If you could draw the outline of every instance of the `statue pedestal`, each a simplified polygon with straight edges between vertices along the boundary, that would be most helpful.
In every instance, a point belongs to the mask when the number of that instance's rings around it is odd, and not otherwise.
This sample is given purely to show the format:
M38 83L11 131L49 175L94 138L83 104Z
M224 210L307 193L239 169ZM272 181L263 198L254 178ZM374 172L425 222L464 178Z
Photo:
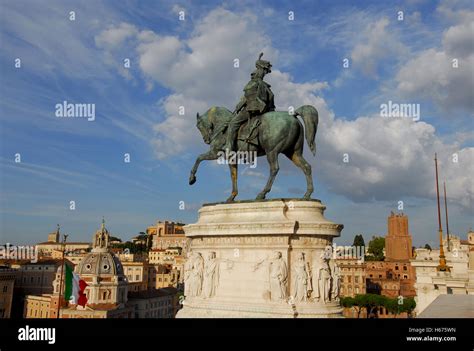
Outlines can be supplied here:
M330 318L343 316L337 297L337 276L329 249L332 244L333 237L339 236L343 225L333 223L324 218L323 214L325 207L319 200L277 199L276 200L237 202L229 204L213 204L205 205L200 209L198 222L184 227L186 235L191 241L184 271L185 283L185 297L182 308L176 318L203 317L285 317L289 318L314 317Z

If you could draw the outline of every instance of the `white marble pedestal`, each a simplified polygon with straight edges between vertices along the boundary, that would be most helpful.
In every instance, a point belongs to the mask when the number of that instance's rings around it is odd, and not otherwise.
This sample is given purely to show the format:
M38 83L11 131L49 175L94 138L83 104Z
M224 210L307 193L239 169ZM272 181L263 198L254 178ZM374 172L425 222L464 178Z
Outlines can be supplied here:
M191 239L184 273L185 281L185 297L182 309L177 313L177 318L202 317L284 317L288 318L315 317L329 318L342 316L337 296L338 276L328 250L332 244L333 237L339 236L343 226L327 220L323 215L325 208L319 200L277 199L273 200L240 202L228 204L214 204L204 205L199 211L199 219L197 223L185 226L186 237Z

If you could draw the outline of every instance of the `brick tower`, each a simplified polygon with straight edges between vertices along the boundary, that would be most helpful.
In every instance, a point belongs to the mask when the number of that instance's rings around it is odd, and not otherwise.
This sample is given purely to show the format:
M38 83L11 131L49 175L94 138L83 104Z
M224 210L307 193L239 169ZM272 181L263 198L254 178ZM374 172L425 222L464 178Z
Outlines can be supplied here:
M407 261L412 258L412 239L408 229L408 217L402 213L403 214L395 214L392 212L388 219L388 232L385 241L385 261Z

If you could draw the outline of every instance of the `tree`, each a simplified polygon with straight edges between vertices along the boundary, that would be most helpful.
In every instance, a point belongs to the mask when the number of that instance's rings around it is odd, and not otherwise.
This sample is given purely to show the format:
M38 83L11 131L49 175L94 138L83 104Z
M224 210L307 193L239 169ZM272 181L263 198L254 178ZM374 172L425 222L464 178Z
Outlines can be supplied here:
M412 313L416 306L416 303L413 297L397 297L395 298L386 298L385 304L384 306L388 311L394 315L394 318L401 313L406 312L409 318L412 314Z
M365 245L364 239L362 235L363 234L359 234L354 237L353 246L364 247Z
M384 259L384 255L383 251L385 247L385 238L383 237L377 237L375 235L369 243L368 252L370 254L365 257L366 260L371 261L383 261Z
M400 311L402 312L406 312L409 318L413 315L412 314L416 307L416 302L414 298L412 297L407 297L403 299L403 303L401 306Z
M342 307L353 309L355 305L355 299L352 297L341 297L340 299L340 303ZM359 313L358 311L358 319L359 317L360 311Z
M148 252L149 251L152 249L153 243L152 237L151 235L147 235L147 242L146 246Z
M370 318L371 316L376 317L378 314L373 312L379 310L377 309L384 306L386 302L386 297L382 295L372 294L365 294L364 297L363 302L365 310L366 308L367 313L366 318Z
M341 306L353 309L357 312L357 318L360 318L360 314L363 308L363 296L366 296L364 295L357 295L354 297L342 297L340 300Z
M397 315L406 311L408 317L411 317L416 305L414 298L410 297L405 297L401 299L397 297L395 298L391 298L383 295L373 294L359 294L354 297L344 297L340 299L341 306L354 309L357 313L357 318L360 318L360 314L364 308L366 311L366 318L378 318L378 308L384 308L396 318Z
M386 301L385 306L384 306L387 310L387 311L395 316L400 313L400 307L398 298L388 298Z

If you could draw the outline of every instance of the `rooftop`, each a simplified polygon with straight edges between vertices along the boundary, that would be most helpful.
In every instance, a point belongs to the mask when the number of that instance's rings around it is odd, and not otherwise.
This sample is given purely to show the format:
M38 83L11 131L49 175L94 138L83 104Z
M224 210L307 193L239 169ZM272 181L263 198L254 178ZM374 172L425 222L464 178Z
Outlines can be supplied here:
M67 242L65 243L66 247L68 245L91 245L91 243L87 242ZM46 241L48 242L43 242L36 244L39 245L49 245L53 246L62 245L62 243L60 242L50 242Z
M141 291L139 292L130 292L129 295L130 299L142 299L158 297L163 296L176 295L178 291L176 288L172 287L167 287L165 288Z
M474 295L440 295L422 312L418 316L418 318L474 318Z

